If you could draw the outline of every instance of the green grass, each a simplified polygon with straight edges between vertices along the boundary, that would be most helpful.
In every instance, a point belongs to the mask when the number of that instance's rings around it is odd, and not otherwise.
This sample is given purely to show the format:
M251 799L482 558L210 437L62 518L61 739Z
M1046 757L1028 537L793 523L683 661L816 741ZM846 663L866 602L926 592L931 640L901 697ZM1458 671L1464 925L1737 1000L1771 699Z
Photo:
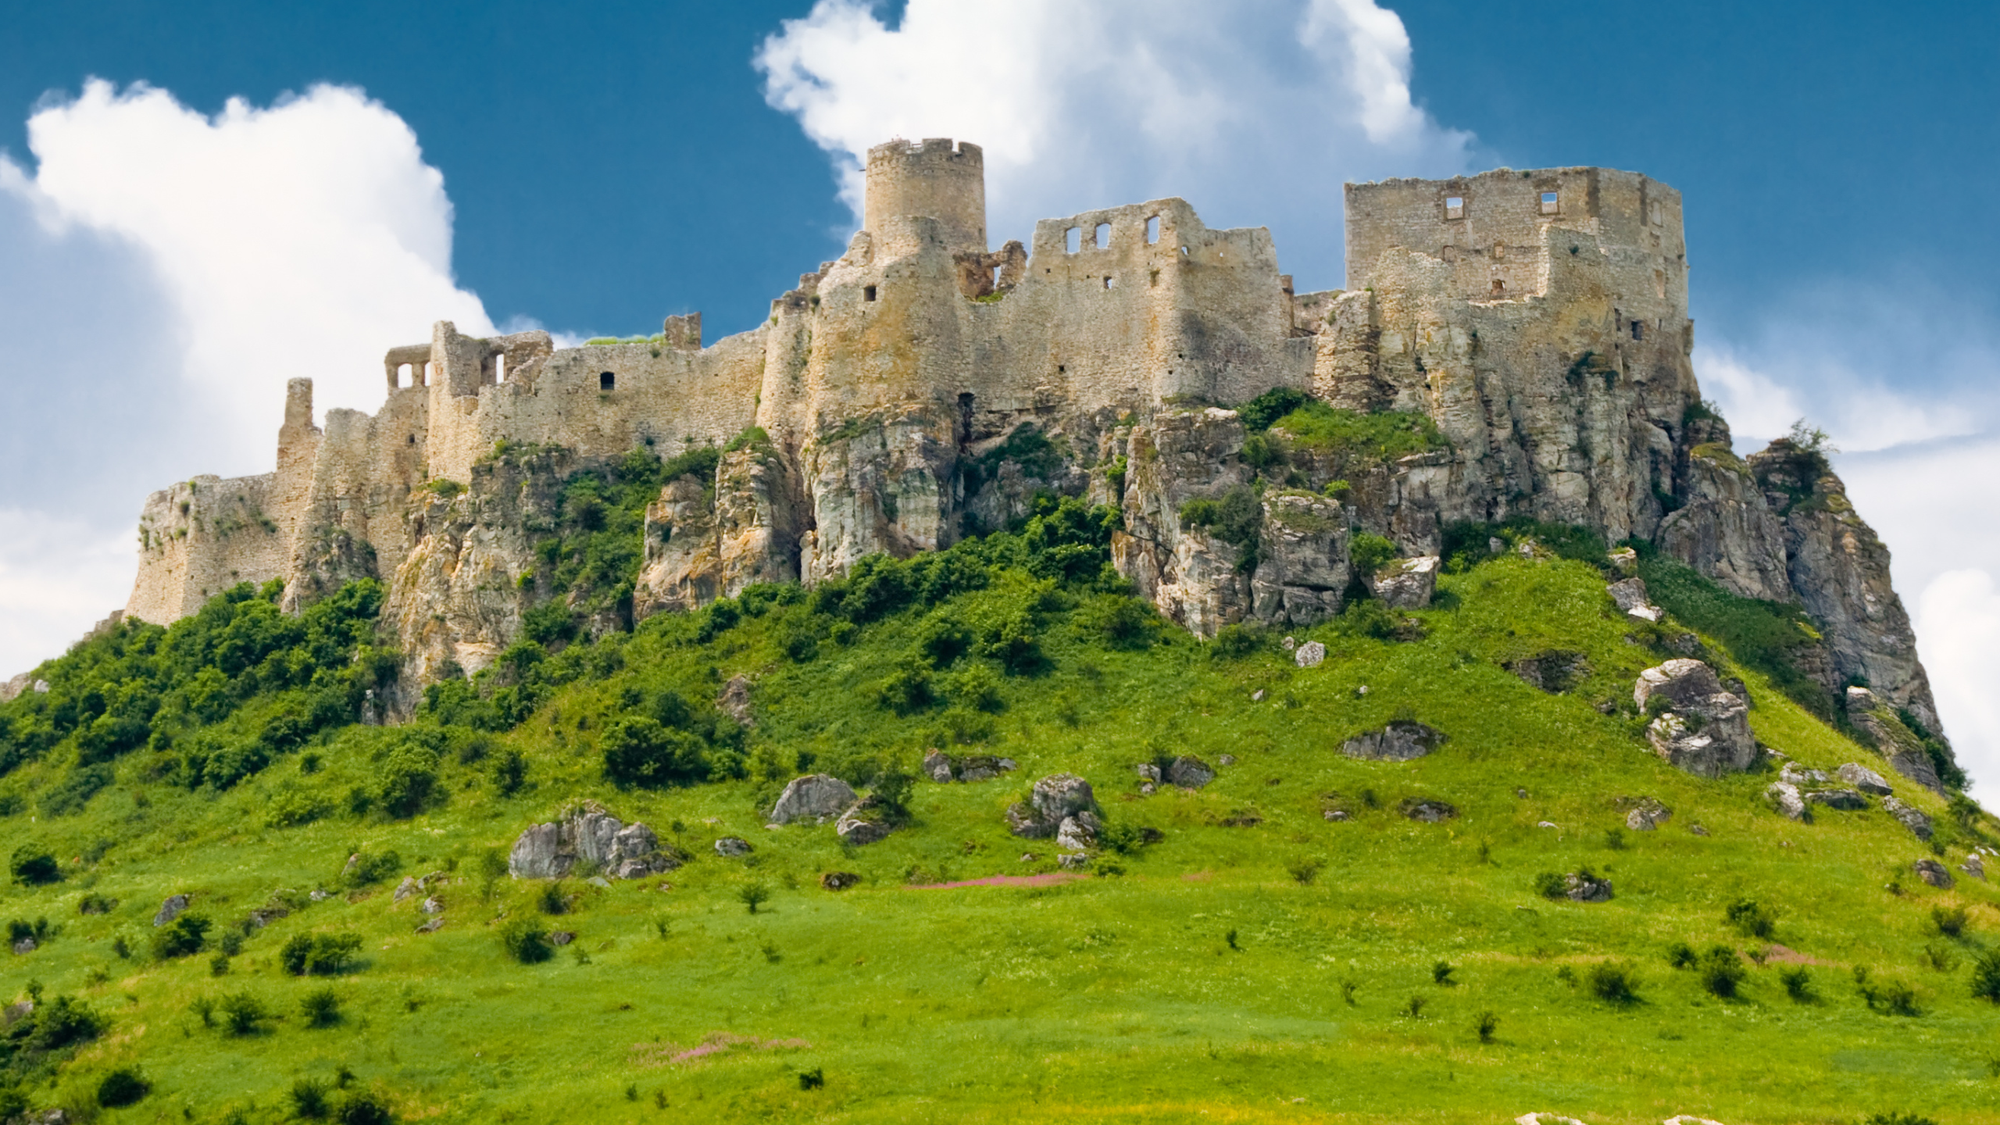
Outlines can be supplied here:
M1538 1109L1600 1122L1656 1121L1680 1112L1735 1122L1815 1122L1912 1111L1946 1123L2000 1121L2000 1086L1988 1062L1995 1007L1970 995L1974 960L2000 927L1992 889L1965 876L1951 893L1924 887L1908 865L1929 852L1879 809L1788 823L1762 807L1763 775L1703 782L1647 753L1629 685L1659 654L1633 642L1591 565L1500 556L1445 579L1420 641L1384 642L1337 622L1297 634L1327 644L1325 664L1301 670L1266 637L1235 659L1149 620L1087 565L1097 530L1037 530L874 571L808 596L773 591L551 657L530 717L511 730L332 728L223 791L149 779L150 751L116 758L114 780L71 817L39 817L34 802L69 769L67 741L14 769L6 837L53 849L64 880L0 895L0 917L48 917L62 927L40 951L5 962L7 1000L33 979L105 1016L109 1029L57 1067L28 1072L32 1102L84 1105L114 1069L138 1066L152 1093L98 1120L285 1121L287 1093L302 1079L380 1092L406 1121L1217 1121L1493 1122ZM543 915L538 887L483 879L483 857L582 796L682 843L697 859L672 875L602 888L572 879L569 913ZM984 785L918 785L911 827L867 848L843 849L830 825L766 830L761 811L796 768L832 769L861 782L943 743L1018 758L1021 772ZM1161 842L1106 859L1123 872L1043 887L907 885L1055 871L1053 842L1009 837L1001 814L1033 778L1062 769L1091 779L1111 825L1161 831ZM620 715L657 711L669 691L687 705L675 722L705 735L719 780L684 788L622 791L604 782L596 739ZM1673 944L1763 951L1726 920L1742 897L1776 911L1776 940L1814 961L1811 1004L1789 998L1779 962L1749 964L1733 1001L1666 960ZM283 890L297 909L247 937L221 977L207 953L162 962L119 958L114 938L143 958L161 898L185 891L221 931ZM1756 666L1728 667L1748 682L1758 736L1808 765L1883 764L1791 700ZM343 800L423 736L433 739L437 792L415 816L351 812ZM1446 732L1443 749L1413 763L1362 763L1337 753L1348 735L1406 716ZM1206 790L1139 796L1133 763L1179 753L1236 758ZM298 934L361 935L357 966L335 977L290 976L279 953ZM1536 692L1501 666L1552 648L1584 652L1590 671L1567 695ZM1592 906L1540 898L1536 875L1585 867L1614 882L1616 899ZM509 960L499 931L519 921L579 935L543 964ZM735 674L754 679L755 729L716 732L709 700ZM390 901L400 876L442 870L443 930L418 936L420 896ZM1850 968L1915 987L1920 1016L1875 1011L1856 994ZM1953 971L1931 968L1932 907L1969 908ZM1606 840L1632 796L1655 796L1675 811L1665 829ZM882 685L912 668L934 681L933 702L897 711L880 703ZM1591 970L1605 961L1634 967L1637 1003L1594 999ZM393 851L401 870L356 889L340 879L349 854ZM294 828L273 826L282 795L323 794L335 810ZM235 994L257 1000L273 1018L237 1037L219 1013ZM1937 819L1954 869L1970 837L1911 785L1898 791ZM1449 800L1459 818L1419 825L1394 811L1408 797ZM502 797L493 768L511 750L529 763L523 787ZM331 986L338 1019L312 1028L305 999ZM709 845L722 834L752 840L753 855L723 860ZM824 871L859 872L861 886L835 895L817 887ZM86 894L118 902L108 915L78 913ZM753 884L771 892L753 916L741 896ZM189 1005L215 1004L212 1028Z

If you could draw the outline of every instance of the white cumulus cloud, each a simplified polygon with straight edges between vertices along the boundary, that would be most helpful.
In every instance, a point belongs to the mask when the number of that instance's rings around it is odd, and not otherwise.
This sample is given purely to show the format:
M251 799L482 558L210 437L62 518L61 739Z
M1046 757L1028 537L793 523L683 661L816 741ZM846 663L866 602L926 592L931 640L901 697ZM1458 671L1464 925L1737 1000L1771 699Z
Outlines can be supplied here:
M288 378L313 378L317 407L379 408L385 392L380 357L391 346L429 339L431 321L452 318L466 332L492 331L478 297L456 286L451 273L452 211L440 172L425 163L414 133L396 114L356 89L321 85L263 108L235 99L211 117L185 107L165 90L90 80L75 97L46 100L28 120L29 165L0 152L0 323L19 362L0 369L0 388L13 408L0 414L0 676L53 655L127 597L136 559L131 530L146 492L204 471L235 475L270 470Z
M891 138L952 137L981 144L986 157L990 239L1029 238L1035 219L1171 195L1186 197L1212 226L1271 226L1283 265L1308 289L1342 284L1342 182L1398 175L1447 175L1466 170L1471 135L1442 127L1411 99L1411 44L1399 17L1369 0L1250 0L1225 6L1190 0L1108 0L1082 5L1043 0L972 4L949 0L910 0L897 26L887 26L866 0L820 0L809 13L767 39L757 57L771 105L795 115L808 136L834 156L846 202L860 215L862 162L868 148Z
M1940 711L1949 728L1957 757L1972 779L1972 794L1987 804L2000 797L2000 696L1993 688L2000 680L2000 593L1990 572L1983 569L1958 569L1945 572L1924 587L1915 617L1921 646Z

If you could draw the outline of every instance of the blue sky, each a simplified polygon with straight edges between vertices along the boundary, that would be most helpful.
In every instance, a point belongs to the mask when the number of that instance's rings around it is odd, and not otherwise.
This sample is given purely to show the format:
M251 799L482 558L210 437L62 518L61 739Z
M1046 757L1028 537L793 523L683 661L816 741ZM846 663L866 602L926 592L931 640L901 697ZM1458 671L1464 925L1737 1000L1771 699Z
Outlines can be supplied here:
M2000 469L2000 231L1987 198L2000 170L2000 6L1970 3L1446 3L1439 0L1044 0L686 4L126 3L0 3L0 322L16 361L1 370L0 675L48 654L122 599L131 567L130 526L145 492L194 473L266 470L285 377L313 375L325 406L375 407L372 354L423 337L432 318L586 334L655 331L664 314L701 309L713 338L761 321L769 300L839 249L851 227L852 153L892 134L957 136L987 145L993 238L1026 237L1033 218L1167 194L1186 196L1211 225L1269 225L1301 286L1339 285L1340 180L1582 163L1641 170L1683 191L1703 388L1725 406L1745 451L1804 413L1834 432L1855 498L1888 540L1953 732L2000 767L2000 706L1985 700L2000 650L2000 499L1965 486Z

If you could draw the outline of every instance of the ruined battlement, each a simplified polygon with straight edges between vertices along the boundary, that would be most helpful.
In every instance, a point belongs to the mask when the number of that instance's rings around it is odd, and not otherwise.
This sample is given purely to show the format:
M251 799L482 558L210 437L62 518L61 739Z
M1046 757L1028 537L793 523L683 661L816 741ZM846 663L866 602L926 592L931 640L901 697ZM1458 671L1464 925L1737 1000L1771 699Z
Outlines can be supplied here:
M1604 271L1604 286L1622 299L1618 306L1659 327L1686 317L1686 264L1680 195L1676 190L1640 174L1588 166L1521 171L1506 169L1443 180L1399 179L1345 186L1348 289L1365 289L1375 285L1388 253L1401 250L1430 257L1447 265L1458 294L1468 301L1502 301L1547 295L1556 258L1586 258Z
M897 140L873 147L866 158L864 228L881 236L897 229L892 220L920 216L937 220L940 234L951 251L985 252L987 248L983 153L979 146L965 141L955 145L950 138L931 138L915 143Z

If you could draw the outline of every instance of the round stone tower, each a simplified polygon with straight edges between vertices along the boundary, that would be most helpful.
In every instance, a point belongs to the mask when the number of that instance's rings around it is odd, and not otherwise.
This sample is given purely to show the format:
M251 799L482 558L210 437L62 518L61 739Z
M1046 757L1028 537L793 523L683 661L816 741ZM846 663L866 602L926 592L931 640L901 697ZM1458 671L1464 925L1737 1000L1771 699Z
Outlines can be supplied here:
M927 138L917 144L899 139L869 149L865 183L864 227L879 239L891 235L892 220L915 217L936 219L951 251L987 251L982 150L968 141L955 144L950 138Z

